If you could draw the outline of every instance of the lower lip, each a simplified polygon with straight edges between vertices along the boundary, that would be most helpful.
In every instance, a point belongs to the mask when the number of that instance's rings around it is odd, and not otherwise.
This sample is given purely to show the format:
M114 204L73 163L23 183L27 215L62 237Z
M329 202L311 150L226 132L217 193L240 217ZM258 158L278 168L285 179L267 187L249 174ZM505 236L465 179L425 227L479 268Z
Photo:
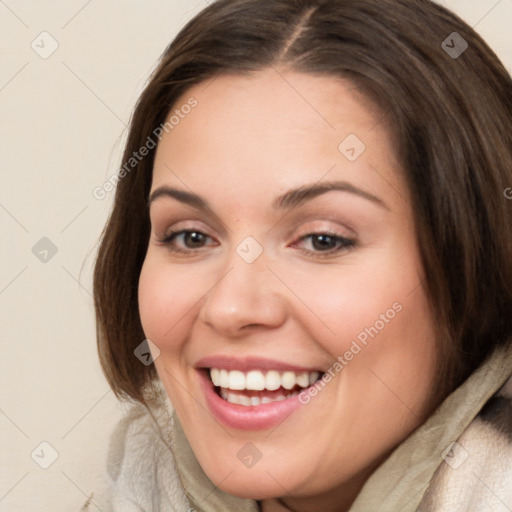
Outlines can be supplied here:
M215 392L213 384L203 371L199 371L202 387L210 410L216 419L226 426L230 428L246 430L263 430L275 427L281 423L301 405L299 401L299 395L294 396L284 400L256 406L244 406L237 404L233 404L223 399Z

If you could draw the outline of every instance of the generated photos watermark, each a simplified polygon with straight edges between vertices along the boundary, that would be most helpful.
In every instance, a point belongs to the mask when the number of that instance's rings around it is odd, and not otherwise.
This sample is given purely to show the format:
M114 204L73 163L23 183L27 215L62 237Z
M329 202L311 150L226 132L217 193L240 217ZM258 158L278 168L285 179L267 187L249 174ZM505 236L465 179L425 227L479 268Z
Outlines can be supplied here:
M117 173L113 174L100 186L95 187L92 192L94 198L101 201L107 197L108 193L112 192L119 181L128 175L157 145L162 139L164 135L170 132L198 105L198 101L194 97L190 97L187 101L174 111L167 119L165 123L161 123L158 127L153 130L152 134L148 136L144 144L138 150L133 152Z
M392 320L402 311L403 307L399 302L395 302L385 313L380 314L379 319L375 321L373 325L364 328L352 342L348 350L338 357L332 365L316 383L303 391L299 394L298 399L301 404L306 405L310 402L311 398L317 396L319 392L323 390L327 384L341 372L355 357L358 354L367 346L369 341L377 336L385 327Z

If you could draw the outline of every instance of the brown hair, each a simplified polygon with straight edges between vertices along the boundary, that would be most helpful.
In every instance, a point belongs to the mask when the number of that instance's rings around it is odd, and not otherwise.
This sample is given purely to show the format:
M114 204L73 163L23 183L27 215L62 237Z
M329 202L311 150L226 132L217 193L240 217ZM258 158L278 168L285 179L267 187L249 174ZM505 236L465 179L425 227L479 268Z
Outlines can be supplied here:
M512 185L512 79L493 52L474 30L448 10L427 0L220 0L209 6L185 26L164 53L134 110L123 160L128 161L165 119L178 98L191 86L220 74L247 73L271 66L287 67L296 71L347 78L381 106L386 115L411 194L418 240L426 276L424 283L439 330L439 397L459 385L497 345L506 343L512 332L512 201L506 199L503 191ZM114 207L102 236L94 274L94 290L99 355L106 378L117 396L145 402L144 391L156 376L154 365L144 366L134 355L134 349L145 339L138 312L138 280L148 244L150 225L147 201L152 179L154 149L117 183ZM453 52L464 48L463 39L469 46L460 56Z

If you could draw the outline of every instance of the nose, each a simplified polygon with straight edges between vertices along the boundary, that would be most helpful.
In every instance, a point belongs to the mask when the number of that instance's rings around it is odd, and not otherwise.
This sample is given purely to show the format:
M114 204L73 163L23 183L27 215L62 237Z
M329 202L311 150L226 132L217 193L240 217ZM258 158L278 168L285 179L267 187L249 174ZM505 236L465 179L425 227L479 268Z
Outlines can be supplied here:
M205 297L198 317L211 328L224 336L236 338L245 335L248 331L264 328L276 328L283 324L287 317L287 303L283 286L271 271L266 266L264 256L260 256L256 262L246 263L235 253L219 275L217 280Z

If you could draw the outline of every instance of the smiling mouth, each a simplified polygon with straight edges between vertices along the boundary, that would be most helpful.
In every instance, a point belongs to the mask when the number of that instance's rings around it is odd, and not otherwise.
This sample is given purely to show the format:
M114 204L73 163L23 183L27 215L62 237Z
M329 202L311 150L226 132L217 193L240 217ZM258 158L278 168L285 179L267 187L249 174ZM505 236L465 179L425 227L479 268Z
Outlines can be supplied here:
M257 406L285 400L296 396L303 391L313 385L322 378L324 372L316 371L281 371L271 370L267 371L253 370L245 372L238 370L229 370L218 368L208 368L207 373L214 387L215 392L224 400L230 403L245 406Z

